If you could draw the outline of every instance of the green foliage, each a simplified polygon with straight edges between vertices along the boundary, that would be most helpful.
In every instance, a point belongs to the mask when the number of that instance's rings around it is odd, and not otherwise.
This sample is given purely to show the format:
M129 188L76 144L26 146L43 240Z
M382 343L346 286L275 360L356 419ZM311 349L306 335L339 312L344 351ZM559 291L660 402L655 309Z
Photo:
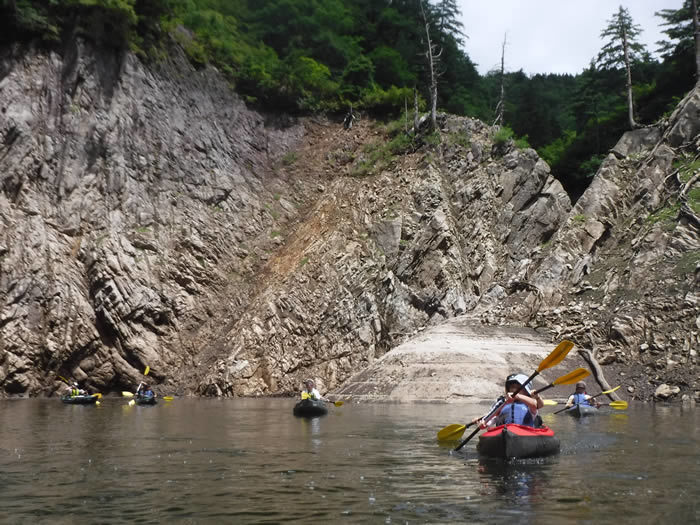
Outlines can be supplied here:
M700 188L692 188L687 194L687 201L689 206L695 214L700 215Z
M690 251L682 255L676 265L675 270L676 274L681 275L687 274L691 274L691 275L695 272L697 267L700 262L700 251L694 250L695 251Z
M523 136L525 137L516 138L514 142L515 146L519 149L525 149L530 148L530 146L527 135Z
M688 182L694 174L700 170L700 159L696 159L692 161L688 159L683 159L678 161L674 162L674 168L679 170L679 177L682 182Z
M680 208L680 204L673 204L655 212L647 217L647 222L651 224L655 224L659 222L675 221L678 216L678 213Z
M413 101L413 90L409 88L399 88L392 85L389 89L385 90L375 84L370 89L365 91L360 103L358 106L365 109L371 110L379 115L400 113L403 109L405 101Z
M298 157L297 153L293 151L290 151L283 156L281 160L282 160L283 165L288 166L290 166L296 162Z
M355 165L372 172L391 162L391 157L431 142L431 136L413 140L403 133L406 104L413 121L413 89L418 91L421 112L428 97L428 76L424 54L425 27L415 0L378 1L374 0L266 0L260 3L247 0L1 0L0 5L0 43L37 39L53 44L76 33L107 46L132 49L142 57L164 55L169 35L173 36L196 67L215 65L246 100L270 111L345 111L350 104L375 116L402 117L394 124L400 133L391 132L392 142L378 154L380 166L366 165L368 154ZM595 63L578 75L526 75L523 71L507 72L503 79L506 87L505 124L495 141L514 140L517 147L535 147L574 200L584 191L603 158L627 128L625 77L620 68L620 28L624 26L631 40L635 108L640 122L651 123L672 110L694 83L695 63L690 0L684 0L680 9L663 9L659 13L669 41L663 44L664 61L653 61L635 41L638 29L624 7L614 15L603 32L606 43ZM493 122L495 107L500 95L501 72L480 76L461 44L464 36L456 0L433 0L424 2L432 40L442 50L438 104L440 110Z
M638 37L642 31L641 27L633 22L628 10L622 6L619 6L618 12L608 21L608 25L601 32L600 37L609 41L602 47L597 59L599 66L605 69L614 68L621 66L625 66L627 62L643 61L646 53L645 46L638 41ZM623 44L623 40L626 44L626 50Z
M492 139L493 143L497 146L501 146L505 144L509 140L513 139L514 134L512 129L507 126L503 126L495 133Z

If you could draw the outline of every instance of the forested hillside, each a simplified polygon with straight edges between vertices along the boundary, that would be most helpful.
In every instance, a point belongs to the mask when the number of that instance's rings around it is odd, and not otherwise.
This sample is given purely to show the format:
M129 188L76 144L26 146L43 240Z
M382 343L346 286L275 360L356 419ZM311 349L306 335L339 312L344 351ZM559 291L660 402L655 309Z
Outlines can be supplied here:
M695 68L691 0L679 1L678 10L667 9L657 13L669 39L661 44L661 59L652 58L651 51L636 44L635 38L641 30L621 6L618 14L611 13L610 27L600 29L610 40L601 40L601 55L592 58L590 67L576 76L551 74L528 76L522 72L495 71L481 77L463 47L465 35L456 0L265 0L44 0L3 0L0 27L3 43L40 40L53 47L78 33L106 45L129 48L148 60L162 60L165 38L176 38L196 65L212 64L221 70L251 105L279 112L346 112L350 108L381 118L395 118L414 107L414 88L418 93L420 110L430 101L427 37L439 55L435 65L439 79L437 100L438 110L494 122L503 84L505 96L503 124L537 150L574 199L584 190L604 156L625 130L629 129L625 66L615 57L620 48L617 35L624 26L632 50L630 91L638 125L651 124L670 111L695 82Z

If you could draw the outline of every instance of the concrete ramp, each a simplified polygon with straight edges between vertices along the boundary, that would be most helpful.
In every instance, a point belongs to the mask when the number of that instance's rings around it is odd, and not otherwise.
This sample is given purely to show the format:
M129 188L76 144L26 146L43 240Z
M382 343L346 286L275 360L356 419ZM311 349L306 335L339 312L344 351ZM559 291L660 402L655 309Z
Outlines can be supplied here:
M473 321L456 318L429 329L413 339L395 348L377 360L368 368L352 377L339 389L333 392L334 398L368 402L372 401L395 402L469 402L492 401L504 391L504 380L510 373L521 372L530 375L536 370L540 363L556 346L559 341L553 342L529 328L500 326L482 326ZM535 378L535 387L545 385L570 371L565 362L543 373L545 379Z

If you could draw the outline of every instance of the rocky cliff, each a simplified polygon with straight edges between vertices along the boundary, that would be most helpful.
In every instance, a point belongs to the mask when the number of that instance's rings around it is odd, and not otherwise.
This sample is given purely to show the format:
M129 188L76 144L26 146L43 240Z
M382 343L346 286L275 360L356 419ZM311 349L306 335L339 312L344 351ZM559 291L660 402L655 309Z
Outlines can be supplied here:
M334 389L387 351L430 326L460 315L473 324L529 326L552 338L570 337L600 360L628 374L633 396L649 397L661 382L691 395L699 388L695 354L698 342L697 263L700 257L696 200L698 93L693 91L667 123L625 136L602 166L587 193L574 205L534 150L518 150L510 143L494 145L492 128L469 118L444 117L439 140L415 143L411 149L392 147L389 127L363 118L350 131L327 119L289 119L249 110L214 70L195 71L177 51L165 62L147 66L131 55L116 56L78 42L58 53L22 47L3 50L0 59L0 385L3 394L51 394L61 387L59 376L75 378L94 389L118 391L140 381L145 365L161 391L213 395L274 395L296 391L302 377L315 376L323 389Z

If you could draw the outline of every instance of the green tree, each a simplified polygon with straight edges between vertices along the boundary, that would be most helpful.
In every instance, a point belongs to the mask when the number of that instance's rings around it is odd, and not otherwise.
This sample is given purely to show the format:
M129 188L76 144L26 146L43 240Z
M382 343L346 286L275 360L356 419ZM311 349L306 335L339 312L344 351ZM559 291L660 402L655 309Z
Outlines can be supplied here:
M637 41L642 31L640 26L634 24L633 20L627 9L620 6L618 11L611 19L607 21L608 25L600 34L602 39L609 39L599 53L597 60L599 67L606 69L616 68L620 66L624 67L626 72L626 85L628 104L628 112L629 124L631 128L637 127L634 117L634 110L632 84L631 65L633 61L640 60L649 56L644 45Z
M664 40L656 42L660 46L658 52L666 59L673 60L680 58L688 61L692 55L695 59L695 77L700 79L700 37L698 25L698 12L696 0L685 0L680 9L664 9L654 14L666 20L660 26L668 26L662 32L667 35L670 41Z
M466 36L463 31L464 25L458 18L461 13L457 5L457 0L438 0L433 8L434 14L437 21L437 30L443 35L453 37L458 44L463 44L462 36Z

